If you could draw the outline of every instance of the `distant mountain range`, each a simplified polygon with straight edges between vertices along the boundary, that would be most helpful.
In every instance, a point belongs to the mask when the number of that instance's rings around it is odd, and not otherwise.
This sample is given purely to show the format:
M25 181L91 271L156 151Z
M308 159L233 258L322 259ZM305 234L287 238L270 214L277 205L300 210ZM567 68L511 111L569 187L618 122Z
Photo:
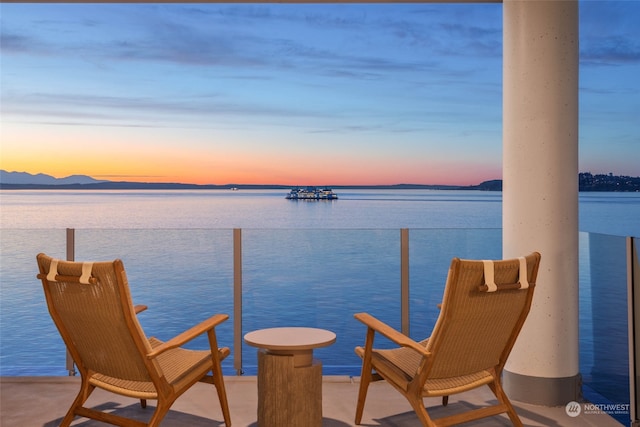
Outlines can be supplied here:
M104 182L85 175L73 175L63 178L56 178L50 175L40 173L35 175L24 172L8 172L4 170L0 170L0 184L37 185L58 185L81 184L92 184Z
M74 175L63 178L56 178L52 176L40 173L35 175L24 172L10 172L0 169L0 189L92 189L96 190L103 189L229 189L288 189L292 186L276 184L271 185L243 184L206 185L174 183L156 183L98 180L86 175ZM592 174L588 173L579 173L579 191L605 191L640 192L640 177L618 176L611 174ZM388 189L429 189L502 191L502 180L488 180L477 185L467 186L410 184L380 185L369 186L363 185L338 185L330 186L331 188Z

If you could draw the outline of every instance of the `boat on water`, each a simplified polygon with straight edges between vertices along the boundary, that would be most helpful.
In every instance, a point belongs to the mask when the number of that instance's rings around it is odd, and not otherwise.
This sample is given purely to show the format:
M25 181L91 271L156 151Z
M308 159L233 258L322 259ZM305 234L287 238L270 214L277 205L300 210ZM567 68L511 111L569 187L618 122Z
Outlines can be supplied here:
M315 187L307 187L305 188L296 188L292 189L286 197L286 199L293 200L334 200L339 198L330 188L324 188L320 189Z

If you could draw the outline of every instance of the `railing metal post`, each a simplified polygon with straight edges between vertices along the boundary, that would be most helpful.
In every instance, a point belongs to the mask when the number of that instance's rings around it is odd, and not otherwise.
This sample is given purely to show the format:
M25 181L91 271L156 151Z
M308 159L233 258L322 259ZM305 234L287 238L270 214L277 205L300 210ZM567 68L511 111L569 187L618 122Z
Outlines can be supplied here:
M66 259L69 261L75 261L75 229L71 228L66 228ZM76 373L74 362L69 351L67 349L66 354L66 368L68 372L69 376L75 376L77 372Z
M401 240L400 244L401 252L400 256L401 260L401 332L409 337L410 328L409 311L409 230L405 228L400 230L400 236Z
M242 362L242 246L241 229L233 229L233 242L234 282L234 297L233 312L234 334L234 365L237 375L243 375Z
M640 390L638 390L640 372L638 372L640 361L637 356L640 354L640 263L634 237L627 237L626 242L627 264L628 304L629 355L630 406L630 414L631 426L636 427L640 426L639 414L640 406Z

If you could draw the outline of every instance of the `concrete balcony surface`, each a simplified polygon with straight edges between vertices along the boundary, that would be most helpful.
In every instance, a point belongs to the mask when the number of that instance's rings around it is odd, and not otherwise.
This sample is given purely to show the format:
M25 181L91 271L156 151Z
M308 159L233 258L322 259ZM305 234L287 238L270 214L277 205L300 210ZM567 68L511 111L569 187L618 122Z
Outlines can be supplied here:
M0 382L0 426L5 427L57 427L78 392L79 377L1 377ZM198 383L176 401L162 424L163 427L188 427L223 426L222 416L215 388L210 385ZM371 384L361 426L420 427L420 423L404 398L384 381ZM513 401L514 406L526 427L564 427L621 427L619 423L607 414L596 411L586 411L575 417L568 416L564 407L544 407ZM345 427L354 425L353 421L358 389L358 378L353 379L345 376L324 376L323 381L323 427ZM257 376L227 376L225 379L233 427L257 427ZM141 408L138 401L102 391L97 389L89 399L89 404L126 416L146 421L153 408L154 401L150 401L146 410ZM425 404L434 418L466 409L472 409L494 400L488 388L484 387L467 393L451 396L448 407L442 407L439 399L425 399ZM469 426L495 427L512 425L505 415L463 424ZM77 417L72 426L95 427L106 425Z

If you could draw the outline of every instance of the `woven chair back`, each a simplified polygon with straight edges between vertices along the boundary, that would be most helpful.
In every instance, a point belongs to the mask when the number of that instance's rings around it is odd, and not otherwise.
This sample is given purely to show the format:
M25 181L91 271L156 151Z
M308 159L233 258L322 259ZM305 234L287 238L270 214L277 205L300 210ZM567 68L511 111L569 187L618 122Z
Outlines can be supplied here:
M448 378L461 376L495 368L501 370L529 311L540 258L539 254L533 253L526 258L529 287L524 289L518 289L520 263L518 259L494 261L494 274L499 290L491 292L481 290L485 284L484 265L482 261L453 259L446 285L440 314L426 348L435 355L429 373L429 378Z
M94 262L91 271L91 283L79 283L78 279L82 274L82 263L57 261L57 280L43 279L43 284L49 310L66 344L73 351L75 364L80 364L87 370L124 380L135 381L151 381L143 356L150 348L134 312L125 272L121 262L117 260L113 262ZM41 275L48 275L52 261L51 257L41 254L37 256Z

